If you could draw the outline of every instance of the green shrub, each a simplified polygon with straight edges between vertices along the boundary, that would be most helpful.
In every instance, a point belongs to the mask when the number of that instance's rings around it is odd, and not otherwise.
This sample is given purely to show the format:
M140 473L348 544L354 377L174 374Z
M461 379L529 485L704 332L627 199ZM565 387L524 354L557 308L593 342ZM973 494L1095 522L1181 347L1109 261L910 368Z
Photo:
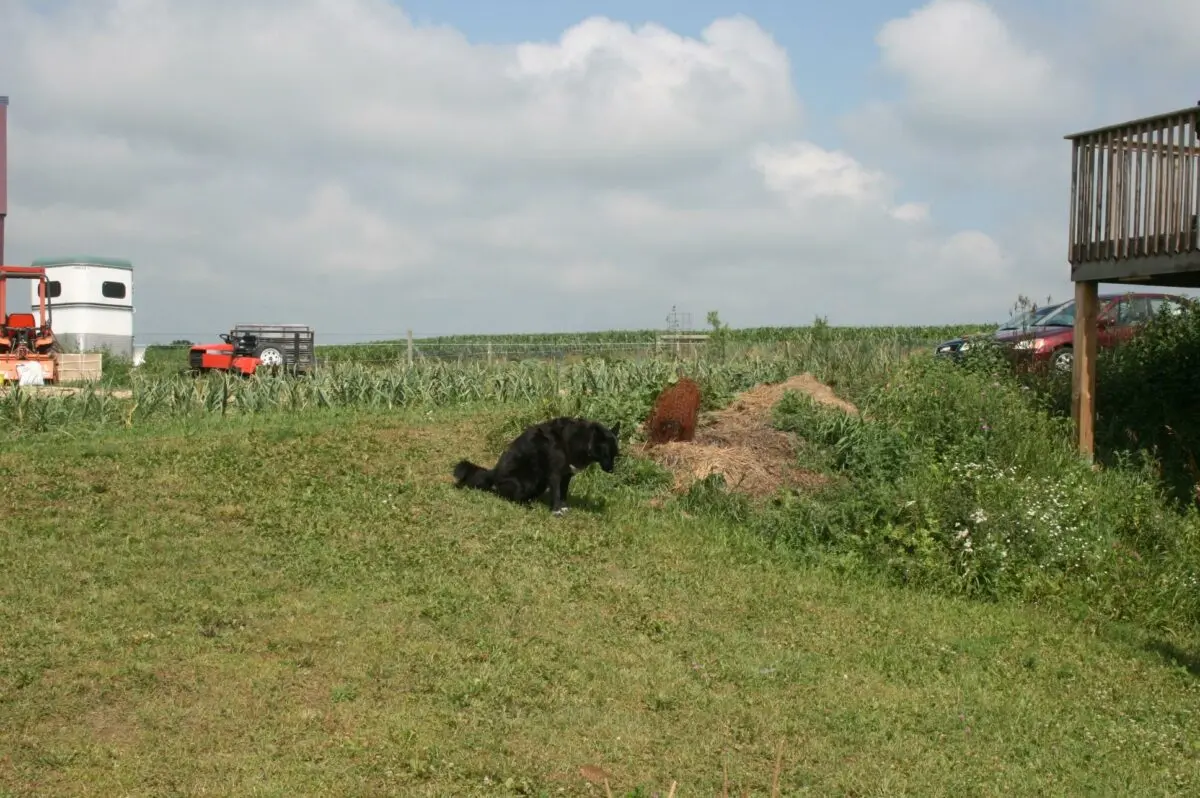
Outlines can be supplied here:
M1097 361L1095 449L1097 460L1108 467L1119 467L1130 454L1150 456L1173 500L1187 506L1196 502L1200 472L1200 415L1197 411L1200 394L1200 303L1185 301L1183 312L1177 315L1164 312L1119 346L1100 350ZM1066 422L1071 416L1072 376L1048 368L1020 373L1019 382L1042 398L1043 406ZM960 362L962 369L1011 379L1014 371L997 347L986 344L974 347Z
M1097 473L1077 456L1071 444L1069 420L1055 415L1041 396L1011 377L927 358L914 358L896 370L890 382L869 394L857 417L789 392L776 408L776 424L807 439L820 462L809 462L843 478L839 486L814 496L788 498L761 526L768 535L802 545L820 545L878 567L903 582L992 599L1019 597L1033 599L1067 593L1107 616L1200 622L1200 604L1195 597L1193 569L1200 561L1195 513L1180 514L1169 508L1152 468L1127 457L1120 466Z
M1113 463L1122 451L1146 451L1160 462L1167 484L1177 500L1188 503L1195 502L1197 483L1200 479L1196 459L1200 445L1200 305L1192 302L1181 315L1162 314L1124 344L1106 352L1099 360L1097 371L1097 444L1105 462ZM1059 395L1060 407L1069 408L1069 385L1063 385Z

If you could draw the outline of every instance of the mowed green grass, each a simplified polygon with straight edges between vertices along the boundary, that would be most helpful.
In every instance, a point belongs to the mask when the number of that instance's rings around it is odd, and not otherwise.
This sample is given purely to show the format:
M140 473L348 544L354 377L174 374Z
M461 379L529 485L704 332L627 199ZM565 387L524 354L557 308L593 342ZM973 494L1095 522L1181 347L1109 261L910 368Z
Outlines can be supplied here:
M1195 795L1200 789L1200 692L1196 675L1144 647L1136 630L1112 635L1045 611L935 598L837 574L769 546L728 522L656 497L666 490L627 461L614 477L590 471L575 481L574 510L564 519L451 488L447 471L460 455L491 461L485 438L503 409L282 417L22 442L0 453L0 795L603 795L580 774L582 765L604 769L614 794L663 794L677 780L679 796L720 794L726 771L732 790L768 795L778 751L782 795Z

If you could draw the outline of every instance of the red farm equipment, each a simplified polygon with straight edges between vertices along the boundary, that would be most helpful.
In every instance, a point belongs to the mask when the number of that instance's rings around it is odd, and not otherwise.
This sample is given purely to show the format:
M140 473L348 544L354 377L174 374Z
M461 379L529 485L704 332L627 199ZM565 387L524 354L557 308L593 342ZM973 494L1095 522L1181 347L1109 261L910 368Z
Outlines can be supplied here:
M213 371L222 371L248 377L261 369L275 372L282 371L302 375L310 370L314 362L314 332L307 325L237 325L229 334L220 334L221 343L194 344L189 351L189 371L195 375Z
M51 311L46 289L47 283L46 271L43 267L23 266L0 266L0 314L7 309L7 284L10 279L38 280L39 311L37 315L26 312L15 312L0 316L0 381L19 381L22 371L29 369L40 369L42 382L54 382L57 376L57 355L61 350L51 328Z
M57 376L57 354L61 350L51 329L50 309L47 293L46 270L40 266L0 266L0 382L20 381L22 372L40 371L40 382L53 382ZM39 312L37 316L28 312L7 313L7 284L9 279L38 280ZM8 98L0 95L0 264L4 262L4 228L7 211L7 122Z

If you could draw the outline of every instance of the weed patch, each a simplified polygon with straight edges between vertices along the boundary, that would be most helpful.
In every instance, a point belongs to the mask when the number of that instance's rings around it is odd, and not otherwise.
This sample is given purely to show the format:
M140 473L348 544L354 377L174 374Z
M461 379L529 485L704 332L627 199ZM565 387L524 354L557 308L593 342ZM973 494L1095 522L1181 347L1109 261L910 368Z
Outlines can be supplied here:
M1013 378L927 359L914 359L894 372L890 381L867 397L861 417L835 411L800 394L789 393L776 408L777 425L808 440L808 465L845 478L835 489L810 497L791 497L781 514L762 521L772 537L831 546L862 562L871 563L904 582L988 599L1019 598L1030 601L1067 596L1110 618L1130 618L1167 625L1200 623L1200 603L1191 591L1200 557L1200 520L1193 511L1178 512L1169 506L1152 470L1134 467L1132 462L1096 473L1074 454L1066 421L1054 415L1040 396Z

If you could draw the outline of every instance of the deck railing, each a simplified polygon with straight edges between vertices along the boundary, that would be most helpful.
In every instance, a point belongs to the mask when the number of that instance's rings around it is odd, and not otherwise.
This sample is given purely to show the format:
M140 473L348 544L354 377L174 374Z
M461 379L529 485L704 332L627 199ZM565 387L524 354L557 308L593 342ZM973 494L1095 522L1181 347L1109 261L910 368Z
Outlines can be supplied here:
M1200 249L1196 217L1200 209L1200 149L1196 140L1200 123L1200 107L1195 107L1065 137L1073 142L1069 261L1073 264L1109 260L1175 255Z

